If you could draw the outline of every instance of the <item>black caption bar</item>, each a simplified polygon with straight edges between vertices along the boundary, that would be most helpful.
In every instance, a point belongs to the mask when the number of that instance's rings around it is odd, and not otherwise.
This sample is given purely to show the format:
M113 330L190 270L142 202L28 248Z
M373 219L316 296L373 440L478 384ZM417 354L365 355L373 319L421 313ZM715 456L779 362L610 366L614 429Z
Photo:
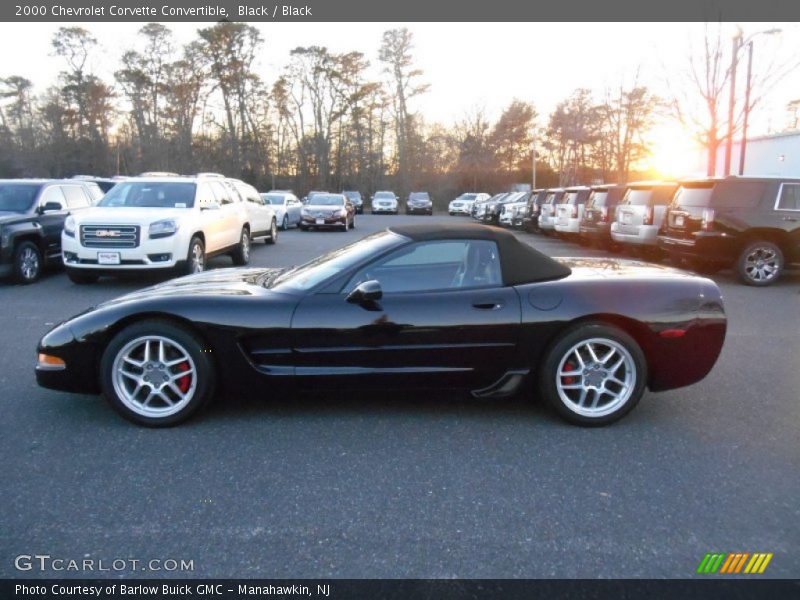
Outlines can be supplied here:
M496 22L529 21L605 22L620 21L800 21L800 2L781 0L673 0L667 2L632 0L457 0L433 2L429 0L406 0L391 2L367 0L208 0L12 0L0 4L0 18L4 21L72 22L151 21L216 21L220 20L277 22L298 21L341 22Z
M720 578L687 580L362 580L79 580L1 580L0 597L4 599L35 598L49 600L74 600L92 598L107 600L123 600L209 598L223 600L234 599L297 598L334 599L369 598L375 600L413 600L417 598L444 600L501 598L514 600L533 598L589 600L655 598L691 600L713 598L736 600L763 599L778 600L800 597L800 580L741 580Z

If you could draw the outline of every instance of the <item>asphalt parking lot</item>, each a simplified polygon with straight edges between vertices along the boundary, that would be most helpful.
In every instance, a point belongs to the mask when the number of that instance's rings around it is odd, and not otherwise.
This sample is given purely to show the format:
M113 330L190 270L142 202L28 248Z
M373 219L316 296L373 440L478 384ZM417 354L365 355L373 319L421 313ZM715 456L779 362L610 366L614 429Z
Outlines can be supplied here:
M95 286L75 286L59 271L28 287L0 282L0 401L3 407L0 422L0 577L82 576L66 572L19 572L13 567L16 555L40 553L67 559L193 559L193 573L117 572L117 576L512 578L523 577L691 577L706 552L773 552L765 577L800 577L800 275L796 271L768 289L741 287L729 271L715 276L725 296L730 328L721 358L708 378L693 387L645 396L638 408L616 425L595 430L567 426L529 396L502 400L477 400L444 392L421 396L273 397L264 389L265 402L219 401L183 427L152 431L125 422L99 397L64 394L36 387L33 372L36 342L53 324L97 303L154 281L104 279ZM281 232L277 246L254 245L253 265L289 266L393 223L458 217L357 216L357 228L349 232ZM550 255L601 254L553 239L519 234ZM230 267L230 259L216 258L211 267Z

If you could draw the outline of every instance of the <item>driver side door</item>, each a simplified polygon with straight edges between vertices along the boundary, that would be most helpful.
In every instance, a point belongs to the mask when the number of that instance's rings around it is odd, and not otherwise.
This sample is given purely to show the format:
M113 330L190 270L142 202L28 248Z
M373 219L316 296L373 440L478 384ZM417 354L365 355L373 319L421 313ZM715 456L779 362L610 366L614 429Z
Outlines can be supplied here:
M298 305L292 324L293 353L298 379L303 387L455 387L475 389L490 385L499 379L511 365L516 353L521 319L519 299L515 289L502 285L495 242L483 240L446 240L414 243L403 247L359 270L338 290L321 292L307 296ZM473 269L467 279L464 275L476 244L490 244L489 252L495 261L493 274L478 278ZM348 302L347 294L365 280L377 280L383 288L383 298L368 305Z

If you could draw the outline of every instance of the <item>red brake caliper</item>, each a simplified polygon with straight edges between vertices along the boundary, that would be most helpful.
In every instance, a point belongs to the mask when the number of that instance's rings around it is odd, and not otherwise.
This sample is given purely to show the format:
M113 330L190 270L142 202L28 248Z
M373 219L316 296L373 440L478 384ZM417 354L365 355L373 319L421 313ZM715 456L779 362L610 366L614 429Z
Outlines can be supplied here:
M191 375L185 375L177 380L178 387L183 394L187 393L190 387L191 383ZM188 362L181 362L177 367L179 371L188 371L190 367Z
M564 365L563 372L571 372L576 370L574 362L569 362ZM569 385L573 384L575 382L575 378L570 376L564 376L564 384Z

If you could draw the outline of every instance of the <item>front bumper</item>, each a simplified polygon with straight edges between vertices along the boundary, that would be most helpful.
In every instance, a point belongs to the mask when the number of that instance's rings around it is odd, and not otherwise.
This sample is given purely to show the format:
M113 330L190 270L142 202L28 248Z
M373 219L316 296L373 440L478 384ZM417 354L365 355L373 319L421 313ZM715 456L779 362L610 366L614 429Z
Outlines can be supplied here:
M75 237L62 235L62 258L64 265L71 269L104 272L173 269L184 262L188 254L188 243L178 234L166 238L149 239L135 248L109 248L105 249L87 248L81 245ZM98 255L100 251L119 253L120 264L98 264Z
M371 212L374 214L382 213L393 214L397 213L397 205L393 206L372 206Z
M348 216L335 217L331 217L320 219L313 217L302 216L301 218L300 227L306 228L342 227L348 222ZM322 220L324 223L318 223L317 220Z
M459 214L470 215L472 211L472 207L469 205L465 205L449 205L448 210L451 215Z
M409 205L406 209L409 214L432 214L433 209L431 205L423 205L413 206Z
M657 239L659 227L655 225L643 225L623 226L617 222L611 223L611 237L616 242L626 244L653 246L657 245Z

